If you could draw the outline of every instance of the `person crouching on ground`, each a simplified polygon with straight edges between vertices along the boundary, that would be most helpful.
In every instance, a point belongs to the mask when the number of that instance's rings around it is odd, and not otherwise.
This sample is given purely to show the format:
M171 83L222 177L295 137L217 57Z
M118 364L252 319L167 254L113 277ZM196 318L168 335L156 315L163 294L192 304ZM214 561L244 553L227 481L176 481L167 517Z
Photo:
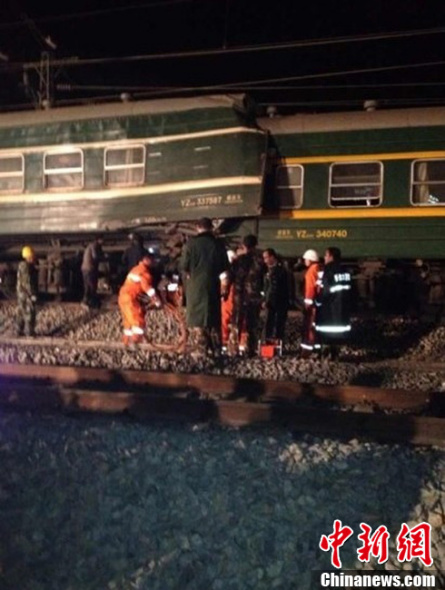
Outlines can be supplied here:
M154 259L152 254L146 253L138 264L130 270L119 292L118 303L122 315L123 325L123 340L124 344L136 344L142 342L145 336L145 312L144 297L148 297L156 307L161 307L162 303L156 293L154 286L152 270Z
M18 335L35 336L36 312L36 306L38 291L38 275L35 263L36 258L34 250L29 245L22 248L22 256L23 260L19 263L17 274L17 283L16 287L18 308L17 309L17 331Z

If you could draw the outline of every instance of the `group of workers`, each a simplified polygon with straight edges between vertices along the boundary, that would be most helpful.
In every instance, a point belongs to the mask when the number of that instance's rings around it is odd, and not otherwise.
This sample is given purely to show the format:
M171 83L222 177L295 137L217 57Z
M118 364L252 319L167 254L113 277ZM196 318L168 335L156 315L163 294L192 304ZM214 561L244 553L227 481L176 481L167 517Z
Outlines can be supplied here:
M291 296L289 272L275 251L269 248L261 252L257 249L257 238L253 235L245 236L242 246L237 252L226 252L222 241L214 235L211 220L204 218L197 223L197 235L189 239L183 253L180 270L185 274L187 325L197 332L199 347L209 352L226 351L230 354L240 353L250 355L257 353L259 342L274 343L282 347ZM346 339L351 329L350 314L351 274L342 267L340 250L335 247L326 248L323 264L318 253L312 249L306 251L303 257L306 268L304 284L304 318L301 344L303 356L320 353L323 344L333 356L339 351L336 345ZM260 317L264 309L264 324L262 335L259 332Z
M350 314L351 282L351 274L341 266L341 250L336 247L330 247L325 250L323 264L317 251L312 249L307 250L303 255L303 259L306 269L304 284L304 303L303 325L301 345L304 354L308 355L319 352L323 344L328 344L331 356L338 354L337 344L345 340L351 330Z
M282 344L291 297L289 272L273 249L258 251L256 235L246 235L237 251L227 251L223 240L215 236L211 219L203 218L196 224L197 233L186 242L177 271L182 275L185 289L186 319L188 327L195 335L196 346L203 352L253 355L258 351L258 342ZM304 283L302 346L302 355L319 353L323 345L342 341L350 333L349 302L352 276L341 266L341 254L338 248L332 247L325 251L323 264L316 250L309 249L302 255L306 269ZM126 275L119 290L118 303L122 318L124 344L138 344L144 340L146 331L145 318L146 305L160 309L166 299L160 295L159 281L154 254L144 248L142 237L132 233L130 246L124 252L122 262L126 268ZM34 250L29 246L24 246L17 274L17 334L31 336L35 335L36 308L38 281ZM97 287L99 263L104 257L101 237L97 237L85 248L81 267L84 289L82 304L89 308L97 305ZM264 315L264 326L261 334L259 328L262 311Z

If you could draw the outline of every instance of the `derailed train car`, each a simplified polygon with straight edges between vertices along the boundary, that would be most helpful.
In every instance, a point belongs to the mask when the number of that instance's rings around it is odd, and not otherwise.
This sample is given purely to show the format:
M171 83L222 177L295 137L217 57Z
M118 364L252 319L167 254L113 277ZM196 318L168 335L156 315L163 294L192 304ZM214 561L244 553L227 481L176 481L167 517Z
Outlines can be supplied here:
M338 245L349 262L354 266L356 282L363 297L374 298L383 284L392 297L406 286L420 288L431 299L443 300L445 245L445 108L424 108L324 114L305 114L257 119L245 95L184 98L85 106L0 115L0 237L1 259L13 265L22 244L29 241L37 247L41 260L48 259L42 286L50 290L54 261L66 260L79 245L99 231L104 235L108 251L121 252L128 231L136 229L152 240L163 241L173 234L185 235L191 222L202 216L212 217L229 243L236 243L245 233L258 233L260 247L273 247L284 257L295 260L307 249Z
M220 218L240 218L259 215L262 201L267 134L256 127L243 96L212 96L205 97L97 105L0 115L0 245L4 260L16 258L22 244L27 241L35 245L41 259L61 260L82 242L98 232L102 233L109 248L120 249L129 230L137 229L151 238L151 230L191 221L204 215Z

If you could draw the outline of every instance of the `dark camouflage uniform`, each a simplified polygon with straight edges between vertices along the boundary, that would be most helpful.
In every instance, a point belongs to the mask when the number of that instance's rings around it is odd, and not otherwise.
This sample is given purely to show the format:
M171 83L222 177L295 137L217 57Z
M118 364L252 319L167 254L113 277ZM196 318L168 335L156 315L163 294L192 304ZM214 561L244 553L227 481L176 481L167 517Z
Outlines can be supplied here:
M263 338L267 341L270 340L284 340L285 327L289 305L289 276L286 269L279 263L274 266L269 267L265 279L265 297L266 313Z
M252 354L256 348L259 334L258 329L262 299L263 282L266 269L261 256L258 252L254 251L240 255L233 263L230 274L234 292L234 301L233 308L232 325L235 329L237 334L247 333L247 351Z
M36 305L38 290L38 275L36 267L33 263L25 261L21 261L18 267L17 276L17 301L18 305L17 314L17 330L19 335L35 336L36 312Z

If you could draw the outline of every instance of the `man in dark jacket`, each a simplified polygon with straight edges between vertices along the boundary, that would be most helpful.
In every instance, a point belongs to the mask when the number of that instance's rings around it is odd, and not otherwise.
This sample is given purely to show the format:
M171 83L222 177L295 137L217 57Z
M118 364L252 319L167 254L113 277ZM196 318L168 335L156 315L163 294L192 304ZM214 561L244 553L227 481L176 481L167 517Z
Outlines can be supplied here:
M126 248L123 253L121 261L125 275L126 276L128 272L140 262L148 252L143 243L143 239L141 235L134 233L129 234L130 246Z
M187 323L190 328L197 330L200 348L215 350L220 346L221 338L221 308L220 275L228 270L229 262L223 241L215 237L211 220L203 217L197 224L197 235L189 239L185 247L179 268L186 274L186 307Z
M285 268L279 261L275 250L270 248L263 251L263 259L267 268L267 272L265 276L264 305L266 312L264 331L264 340L284 340L285 326L289 305L289 276Z
M337 356L339 350L335 345L340 344L351 332L350 311L351 281L351 274L341 266L341 252L339 248L330 247L325 250L325 262L320 292L316 302L317 307L315 325L316 332L320 336L321 342L330 346L329 353L333 356Z
M260 252L256 250L257 242L256 236L251 234L244 237L243 242L243 251L234 261L230 270L230 283L233 289L232 330L235 330L235 339L240 352L246 352L250 355L255 352L259 336L258 329L264 284L265 266Z
M102 248L103 240L102 236L97 236L94 240L87 245L84 251L81 268L83 279L84 293L82 303L85 306L89 308L98 306L97 292L99 272L99 264L104 258L104 254Z

